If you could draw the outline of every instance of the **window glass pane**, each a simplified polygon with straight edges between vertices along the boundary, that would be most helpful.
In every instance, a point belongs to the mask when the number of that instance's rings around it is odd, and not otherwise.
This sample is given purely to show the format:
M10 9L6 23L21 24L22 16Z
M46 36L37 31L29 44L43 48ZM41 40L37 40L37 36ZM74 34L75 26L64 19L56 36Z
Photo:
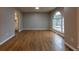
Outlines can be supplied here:
M63 32L64 32L64 17L62 20L62 14L60 12L56 12L53 18L52 24L53 22L53 28L58 31Z
M62 20L62 32L64 32L64 17Z

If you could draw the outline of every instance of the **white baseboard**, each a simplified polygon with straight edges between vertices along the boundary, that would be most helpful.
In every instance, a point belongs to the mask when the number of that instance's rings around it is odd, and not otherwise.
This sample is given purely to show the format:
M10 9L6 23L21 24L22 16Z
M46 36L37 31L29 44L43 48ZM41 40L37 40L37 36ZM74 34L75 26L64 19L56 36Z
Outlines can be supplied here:
M62 33L58 31L53 29L52 31L58 34L64 38L64 33Z
M25 28L22 30L49 30L49 28Z
M19 32L23 31L24 30L19 30Z
M0 45L4 44L6 42L10 39L16 35L14 34L12 35L5 40L0 43Z
M65 45L66 45L74 51L77 51L77 49L72 46L66 42L65 41Z

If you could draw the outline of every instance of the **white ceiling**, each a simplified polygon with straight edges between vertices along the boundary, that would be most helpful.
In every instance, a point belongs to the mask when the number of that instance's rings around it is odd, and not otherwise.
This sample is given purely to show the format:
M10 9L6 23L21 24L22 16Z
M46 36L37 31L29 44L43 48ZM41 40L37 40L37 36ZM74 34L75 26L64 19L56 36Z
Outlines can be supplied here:
M36 11L35 7L17 7L17 9L18 9L22 12L48 12L56 8L57 7L39 7L38 11L37 9Z

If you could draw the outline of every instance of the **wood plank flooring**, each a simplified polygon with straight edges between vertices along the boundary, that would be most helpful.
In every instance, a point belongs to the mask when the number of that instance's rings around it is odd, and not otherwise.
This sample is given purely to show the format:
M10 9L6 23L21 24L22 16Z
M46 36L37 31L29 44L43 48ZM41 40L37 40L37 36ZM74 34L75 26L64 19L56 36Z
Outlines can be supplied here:
M65 50L64 46L64 42L62 37L59 36L51 31L24 31L17 33L16 36L11 39L2 45L0 47L0 51L64 51Z

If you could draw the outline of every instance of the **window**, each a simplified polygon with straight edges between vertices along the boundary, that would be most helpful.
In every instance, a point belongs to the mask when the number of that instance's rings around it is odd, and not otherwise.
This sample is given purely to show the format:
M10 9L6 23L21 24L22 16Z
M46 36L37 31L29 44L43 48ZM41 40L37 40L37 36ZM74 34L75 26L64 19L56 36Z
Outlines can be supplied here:
M53 25L52 23L53 27L53 29L57 30L57 31L65 33L64 32L64 18L60 12L56 12L53 17L52 21Z

